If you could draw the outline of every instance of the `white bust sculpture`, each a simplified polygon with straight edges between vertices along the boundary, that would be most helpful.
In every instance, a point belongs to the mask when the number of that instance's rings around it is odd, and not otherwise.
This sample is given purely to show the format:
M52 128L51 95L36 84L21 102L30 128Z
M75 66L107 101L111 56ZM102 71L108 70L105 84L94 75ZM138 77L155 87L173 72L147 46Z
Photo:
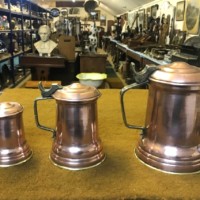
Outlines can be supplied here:
M57 47L57 43L56 43L53 41L49 39L51 31L50 30L49 26L45 25L43 25L39 27L38 32L39 35L41 40L35 43L34 44L34 45L40 56L44 55L42 54L48 54L46 55L50 56L52 51Z

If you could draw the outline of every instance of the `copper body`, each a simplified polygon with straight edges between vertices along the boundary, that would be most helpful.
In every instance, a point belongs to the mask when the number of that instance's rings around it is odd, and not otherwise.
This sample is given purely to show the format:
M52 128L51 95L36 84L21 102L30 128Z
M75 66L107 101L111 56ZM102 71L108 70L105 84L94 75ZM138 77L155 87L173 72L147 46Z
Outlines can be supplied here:
M131 125L127 123L124 110L123 100L123 96L126 91L137 86L139 84L134 84L122 89L121 96L122 94L122 112L125 125L129 128L142 129L142 136L138 142L138 144L135 149L135 154L141 161L149 166L162 171L170 173L195 173L200 171L200 69L185 63L174 63L167 66L160 66L149 78L149 92L146 115L145 126L143 127Z
M192 87L187 87L165 86L162 84L150 82L149 87L149 95L147 108L145 125L146 129L143 136L139 142L135 150L137 157L147 164L158 169L170 172L179 173L188 173L200 171L200 86Z
M57 102L57 120L56 137L53 143L52 150L50 156L51 160L57 165L72 169L78 169L87 168L98 164L103 161L105 155L104 155L101 142L98 136L97 123L97 114L96 101L92 100L94 101L89 102L73 103Z
M30 159L32 155L32 151L27 143L26 139L25 138L23 122L22 115L23 109L21 105L17 103L13 102L2 102L4 103L0 103L0 112L1 110L0 119L0 167L7 167L20 164ZM12 113L12 107L14 107L16 106L19 108ZM9 110L8 112L6 111Z
M91 92L88 86L84 86L78 83L75 83L67 87L57 91L53 96L56 100L57 106L57 111L56 124L55 137L53 141L52 149L50 153L50 158L53 163L54 164L60 167L73 170L78 170L93 167L101 163L105 158L101 141L98 135L98 126L97 105L97 101L99 94L93 96L93 91ZM92 91L97 89L92 87ZM88 93L91 95L88 97ZM37 126L40 128L42 126Z

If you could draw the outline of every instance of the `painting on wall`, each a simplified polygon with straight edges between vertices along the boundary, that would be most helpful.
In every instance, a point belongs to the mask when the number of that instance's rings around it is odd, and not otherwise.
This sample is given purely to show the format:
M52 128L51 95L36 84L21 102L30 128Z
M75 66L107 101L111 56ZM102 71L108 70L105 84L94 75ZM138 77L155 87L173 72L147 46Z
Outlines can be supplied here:
M159 8L158 4L154 5L151 7L151 15L155 20L157 16L158 7Z
M149 8L146 8L146 13L149 17L151 14L151 7L147 7Z
M187 0L186 3L186 7L184 15L184 23L183 30L184 30L191 34L198 34L199 28L199 24L200 8L200 1L198 0Z
M135 25L134 27L135 23L136 19L135 21L136 16L136 12L129 12L128 15L128 24L131 29L135 27Z
M142 9L138 11L138 24L142 26L143 28L144 24L144 21L145 11L146 10Z
M185 4L185 1L179 1L181 2L177 2L176 7L176 21L183 21L184 19Z
M88 20L91 21L99 21L100 19L100 11L98 10L94 10L93 12L89 13L89 15Z
M100 18L100 26L106 26L106 16L105 15L101 15Z

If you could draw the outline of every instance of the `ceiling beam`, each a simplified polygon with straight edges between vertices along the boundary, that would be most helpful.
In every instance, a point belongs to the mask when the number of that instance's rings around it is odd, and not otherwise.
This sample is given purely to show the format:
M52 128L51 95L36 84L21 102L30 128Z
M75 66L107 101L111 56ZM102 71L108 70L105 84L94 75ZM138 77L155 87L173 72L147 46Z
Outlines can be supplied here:
M74 1L76 2L68 1L56 1L56 7L83 7L84 1Z

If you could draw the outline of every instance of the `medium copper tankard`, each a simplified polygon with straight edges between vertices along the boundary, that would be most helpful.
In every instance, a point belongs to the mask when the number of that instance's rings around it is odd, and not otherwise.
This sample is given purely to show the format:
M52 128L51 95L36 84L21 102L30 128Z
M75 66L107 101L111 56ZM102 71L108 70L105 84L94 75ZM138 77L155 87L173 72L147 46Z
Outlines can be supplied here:
M133 128L140 129L142 137L141 137L135 150L136 156L144 163L156 169L170 173L194 173L200 171L200 68L188 64L183 62L175 62L171 64L160 66L146 66L141 72L135 72L135 76L137 83L133 83L132 85L126 86L121 90L121 100L122 114L125 125L129 128ZM147 106L145 127L132 125L127 122L124 106L124 102L123 97L126 91L144 84L148 84L149 89L149 93Z
M34 102L34 110L36 123L39 128L49 131L53 132L54 137L50 158L53 164L62 168L74 170L78 170L93 167L101 163L105 158L101 141L98 135L97 112L97 100L100 96L100 92L96 88L89 86L83 85L79 83L74 83L70 85L63 87L58 85L54 85L49 89L44 89L41 83L39 83L39 87L41 91L42 97L37 98ZM44 100L54 98L57 104L56 130L40 125L38 117L37 101Z
M0 105L0 167L7 167L17 165L25 162L30 159L32 155L32 151L26 141L25 136L23 122L23 118L22 114L23 112L23 108L19 103L15 102L1 102Z

